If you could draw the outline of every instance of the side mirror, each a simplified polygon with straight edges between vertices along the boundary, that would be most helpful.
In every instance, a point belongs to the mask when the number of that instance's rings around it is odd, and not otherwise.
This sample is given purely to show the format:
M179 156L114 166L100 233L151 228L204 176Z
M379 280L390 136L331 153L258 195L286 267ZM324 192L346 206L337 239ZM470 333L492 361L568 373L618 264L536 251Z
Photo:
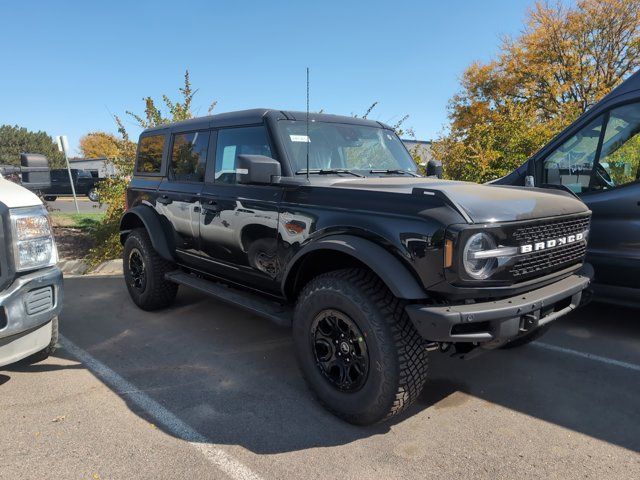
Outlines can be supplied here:
M442 178L442 163L433 159L431 159L426 162L425 170L426 176L431 177L429 176L434 176L438 178Z
M45 188L49 188L51 184L50 172L48 160L44 155L38 154L22 153L20 156L21 162L22 184L25 188L36 191Z
M238 183L245 184L271 184L275 177L281 177L281 165L277 160L263 155L239 155L237 158L236 172Z

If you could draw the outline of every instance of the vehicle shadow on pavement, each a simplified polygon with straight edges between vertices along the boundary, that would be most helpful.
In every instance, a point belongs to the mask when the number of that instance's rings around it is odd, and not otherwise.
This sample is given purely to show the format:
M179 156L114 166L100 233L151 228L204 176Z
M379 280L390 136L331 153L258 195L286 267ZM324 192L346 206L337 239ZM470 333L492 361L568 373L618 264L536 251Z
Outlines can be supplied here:
M640 449L639 415L636 400L640 397L637 374L613 369L529 347L514 351L493 352L470 361L449 358L441 353L432 355L431 376L418 402L406 412L391 421L370 427L357 427L342 422L324 410L314 399L302 380L295 361L289 330L181 287L174 307L158 312L143 312L133 305L120 278L85 277L65 280L65 305L61 318L61 331L64 336L166 408L215 444L239 445L258 454L272 454L326 446L342 445L360 439L382 434L405 421L421 421L420 428L430 429L429 419L449 409L465 409L468 398L479 397L487 408L498 405L634 450ZM149 421L156 422L122 394L132 411Z
M11 378L10 376L6 375L0 374L0 386L8 382Z

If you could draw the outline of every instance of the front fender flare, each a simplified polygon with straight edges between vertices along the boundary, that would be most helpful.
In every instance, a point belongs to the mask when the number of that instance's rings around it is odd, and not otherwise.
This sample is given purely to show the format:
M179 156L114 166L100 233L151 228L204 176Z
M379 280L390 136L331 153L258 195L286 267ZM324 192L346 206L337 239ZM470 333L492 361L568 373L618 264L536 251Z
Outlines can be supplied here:
M144 205L138 205L125 212L120 222L120 240L122 244L125 241L127 234L142 223L147 231L151 240L154 250L164 259L170 261L175 261L172 245L170 241L170 236L163 226L161 218L151 207Z
M296 269L298 262L302 261L304 256L314 251L321 250L333 250L350 255L370 268L374 273L378 275L396 297L409 300L426 299L427 295L420 283L412 274L407 266L403 264L401 260L379 245L367 239L351 235L331 235L308 244L295 254L289 263L282 280L282 292L286 291L286 286L291 275Z

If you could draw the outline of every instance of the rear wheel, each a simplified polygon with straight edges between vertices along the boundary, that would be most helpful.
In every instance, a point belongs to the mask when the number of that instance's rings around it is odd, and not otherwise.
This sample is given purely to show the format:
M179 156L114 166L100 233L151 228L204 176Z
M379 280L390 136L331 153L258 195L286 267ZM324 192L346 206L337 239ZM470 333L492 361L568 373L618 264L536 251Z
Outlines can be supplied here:
M345 269L317 276L302 290L295 309L293 335L298 360L305 379L320 402L335 415L351 423L363 425L374 423L402 412L418 397L426 380L427 356L423 341L404 311L404 303L393 296L381 280L371 272L360 269Z
M145 310L154 310L163 308L171 305L177 293L178 285L165 279L165 274L175 269L175 265L163 259L154 249L146 229L136 229L129 234L124 244L123 261L124 276L129 294L136 305Z
M99 196L97 188L93 187L88 191L87 196L92 202L98 202L99 200Z
M534 341L542 336L550 330L551 324L546 324L534 330L516 338L508 342L499 348L507 349L516 348L528 344Z

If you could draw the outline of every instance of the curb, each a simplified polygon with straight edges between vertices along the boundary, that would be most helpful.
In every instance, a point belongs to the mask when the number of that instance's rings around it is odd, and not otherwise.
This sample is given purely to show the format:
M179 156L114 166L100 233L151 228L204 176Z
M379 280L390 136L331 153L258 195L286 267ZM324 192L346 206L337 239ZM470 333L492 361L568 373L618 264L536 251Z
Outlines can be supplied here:
M122 275L122 259L116 259L107 261L102 263L90 271L87 263L82 260L76 259L72 259L68 260L62 260L58 262L58 266L62 271L65 276L80 276L84 275L97 276L105 276Z

